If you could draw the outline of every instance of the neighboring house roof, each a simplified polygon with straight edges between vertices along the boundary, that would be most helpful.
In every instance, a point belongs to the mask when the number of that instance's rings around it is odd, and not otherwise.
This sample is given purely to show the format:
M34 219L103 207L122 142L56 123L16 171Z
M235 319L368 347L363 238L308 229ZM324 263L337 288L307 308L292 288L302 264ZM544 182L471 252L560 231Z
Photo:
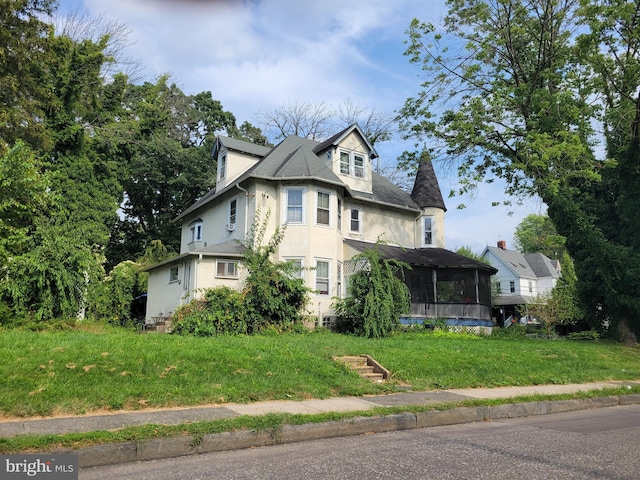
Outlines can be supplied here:
M239 177L236 181L217 192L213 189L179 215L176 220L180 219L230 190L250 178L257 178L271 180L312 180L343 187L352 198L408 210L419 212L421 208L408 193L375 172L372 173L372 193L357 191L349 188L317 154L322 152L354 130L361 131L357 125L349 127L325 142L320 143L316 141L296 136L288 136L279 144L271 149L260 146L254 153L262 152L263 156L259 161ZM240 151L248 153L250 143L218 136L217 144ZM432 187L440 196L438 184L434 174ZM376 151L370 146L373 155Z
M440 208L446 211L446 208L437 179L432 162L428 159L423 159L420 163L411 195L411 197L420 208L433 207Z
M519 278L530 278L534 279L538 277L528 262L524 255L519 252L512 250L508 250L497 247L486 247L485 252L489 251L501 260L501 262Z
M550 277L555 278L560 278L560 273L554 262L542 253L533 253L524 255L529 265L538 278Z
M414 266L423 266L437 268L469 268L485 270L492 274L498 271L493 267L485 263L477 261L451 251L440 248L426 248L410 249L402 247L385 244L377 244L349 239L345 239L344 243L361 252L371 248L377 248L382 258L398 260Z

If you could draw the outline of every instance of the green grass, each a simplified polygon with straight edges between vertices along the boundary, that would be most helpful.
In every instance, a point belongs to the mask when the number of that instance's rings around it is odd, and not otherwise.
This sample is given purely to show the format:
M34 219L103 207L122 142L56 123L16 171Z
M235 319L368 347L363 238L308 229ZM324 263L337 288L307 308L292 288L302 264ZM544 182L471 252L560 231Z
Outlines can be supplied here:
M388 392L397 389L394 382L410 384L414 390L556 383L560 384L612 380L640 379L640 349L602 341L579 342L500 338L430 333L406 333L382 339L368 339L322 332L312 334L199 338L168 335L141 335L124 330L48 332L0 331L0 411L6 416L23 416L88 413L93 411L287 399L301 399ZM391 384L372 384L331 360L335 355L356 355L369 353L393 373Z

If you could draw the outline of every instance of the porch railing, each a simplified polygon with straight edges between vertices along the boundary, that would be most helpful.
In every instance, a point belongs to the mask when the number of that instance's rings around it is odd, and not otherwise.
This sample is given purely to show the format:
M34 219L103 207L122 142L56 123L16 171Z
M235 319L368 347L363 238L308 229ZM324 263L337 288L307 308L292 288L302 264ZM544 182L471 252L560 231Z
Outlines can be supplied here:
M474 319L491 320L491 306L487 305L468 303L437 303L411 302L411 315L427 318L447 318Z

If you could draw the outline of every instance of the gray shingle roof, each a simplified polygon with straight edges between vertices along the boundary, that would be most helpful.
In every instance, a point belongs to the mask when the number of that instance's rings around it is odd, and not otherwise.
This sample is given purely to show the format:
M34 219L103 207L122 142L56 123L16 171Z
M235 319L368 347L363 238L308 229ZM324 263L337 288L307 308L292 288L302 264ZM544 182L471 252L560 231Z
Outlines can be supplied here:
M213 152L213 156L217 156L217 150L222 146L226 147L227 149L241 152L258 157L264 157L272 148L232 138L223 136L218 136Z
M542 253L535 253L525 255L519 252L512 250L508 250L497 247L486 247L486 250L490 251L504 262L503 263L517 275L522 278L539 278L550 277L559 278L559 272L554 266L551 260Z
M419 166L411 196L415 202L420 208L433 207L440 208L446 211L446 208L437 179L431 160L423 156Z
M531 254L526 254L525 258L537 277L548 277L559 278L560 274L556 267L553 265L553 261L548 258L548 257L541 253L533 253Z
M375 172L372 175L372 193L363 192L350 189L333 171L331 166L324 158L324 152L354 130L363 135L358 125L352 125L325 141L320 142L296 136L289 136L273 148L254 145L247 142L220 136L216 142L217 148L221 146L261 157L256 163L231 184L219 191L212 190L178 216L178 220L232 188L250 178L261 178L273 180L312 180L344 187L348 195L356 199L420 212L420 205L406 192ZM426 184L418 188L421 199L429 198L428 206L445 208L431 164L422 175L418 172L418 179ZM377 156L372 146L368 144L372 151L372 156Z
M414 249L384 244L376 244L349 239L345 239L344 243L361 252L371 248L378 248L381 258L393 259L404 262L410 265L419 266L424 266L438 268L470 268L484 270L494 274L497 270L494 267L442 248L422 248Z

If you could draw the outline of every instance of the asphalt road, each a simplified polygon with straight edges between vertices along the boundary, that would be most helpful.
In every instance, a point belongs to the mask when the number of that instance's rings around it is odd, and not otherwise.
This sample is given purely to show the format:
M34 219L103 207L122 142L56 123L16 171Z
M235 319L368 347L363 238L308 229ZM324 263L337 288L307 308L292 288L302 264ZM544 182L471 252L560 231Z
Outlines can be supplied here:
M640 405L630 405L532 417L346 437L234 451L83 469L78 474L82 480L148 479L161 480L231 479L306 479L523 479L598 479L635 480L640 478Z

